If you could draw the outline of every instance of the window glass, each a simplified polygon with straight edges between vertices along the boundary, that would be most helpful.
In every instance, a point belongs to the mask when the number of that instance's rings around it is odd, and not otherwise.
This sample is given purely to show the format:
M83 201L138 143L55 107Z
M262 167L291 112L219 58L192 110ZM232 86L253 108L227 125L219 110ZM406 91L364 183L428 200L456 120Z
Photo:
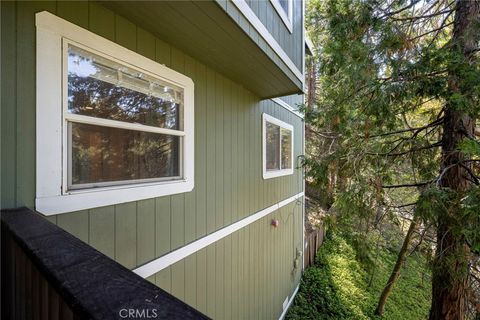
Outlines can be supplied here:
M284 129L282 127L281 132L281 168L284 169L288 169L292 168L292 161L291 157L292 151L292 134L290 130Z
M280 170L280 127L271 123L266 122L266 170Z
M278 0L281 6L284 10L287 15L289 14L288 5L289 7L289 1L292 1L290 0Z
M176 177L180 176L180 137L147 132L138 131L76 123L70 123L71 139L71 185L75 185L145 179Z
M292 154L293 150L293 126L269 115L264 113L263 116L264 135L263 148L263 160L264 164L263 169L263 178L266 179L293 174L293 163L294 159Z
M152 180L178 179L181 175L180 151L184 92L181 88L117 62L69 44L67 60L68 80L67 119L69 127L69 188L76 189L110 185L144 182ZM118 123L110 120L120 121L129 124L138 124L158 128L159 132L154 132L146 127L145 131L129 129L129 125L122 124L122 128L118 127ZM160 129L167 129L180 131L178 135L163 134ZM99 126L98 118L105 119ZM72 115L84 116L80 120Z
M181 120L183 104L183 89L174 86L146 74L69 44L68 49L68 112L74 114L147 125L170 129L182 130L182 124Z

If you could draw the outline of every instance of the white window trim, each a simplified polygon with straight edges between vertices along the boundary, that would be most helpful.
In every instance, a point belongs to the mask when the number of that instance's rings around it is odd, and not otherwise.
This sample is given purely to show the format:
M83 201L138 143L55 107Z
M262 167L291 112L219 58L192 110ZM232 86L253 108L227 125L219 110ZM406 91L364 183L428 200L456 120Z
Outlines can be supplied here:
M36 14L37 39L36 106L36 210L46 215L50 215L145 199L167 195L188 192L194 188L194 83L190 78L104 38L45 11ZM112 186L64 192L65 186L67 158L64 150L66 135L64 127L64 92L66 83L63 77L64 39L78 43L95 53L100 52L109 58L134 67L184 89L184 133L175 131L175 135L183 135L182 151L183 167L183 176L181 180L165 181ZM173 134L167 129L151 129L162 133ZM119 127L132 125L119 122ZM143 131L143 125L133 124L133 126L142 126ZM94 121L103 121L101 118Z
M262 137L263 159L262 163L263 179L269 179L282 176L291 175L293 174L294 158L294 130L293 126L263 112L262 117ZM288 169L273 170L267 171L266 166L266 149L267 145L266 140L266 122L268 122L279 126L284 129L291 131L291 140L292 138L291 147L291 160L292 168ZM280 158L281 161L281 155Z
M288 2L288 12L285 12L284 8L280 4L279 0L270 0L270 1L280 17L283 22L290 33L294 32L293 31L292 16L293 18L293 0L287 0Z

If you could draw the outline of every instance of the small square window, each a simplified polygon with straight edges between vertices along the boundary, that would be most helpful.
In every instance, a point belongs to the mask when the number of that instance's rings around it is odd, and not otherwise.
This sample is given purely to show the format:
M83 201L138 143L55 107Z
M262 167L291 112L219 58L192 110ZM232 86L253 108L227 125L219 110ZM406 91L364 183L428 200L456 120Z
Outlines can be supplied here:
M263 113L263 178L266 179L280 176L293 174L293 126L292 126L269 115Z

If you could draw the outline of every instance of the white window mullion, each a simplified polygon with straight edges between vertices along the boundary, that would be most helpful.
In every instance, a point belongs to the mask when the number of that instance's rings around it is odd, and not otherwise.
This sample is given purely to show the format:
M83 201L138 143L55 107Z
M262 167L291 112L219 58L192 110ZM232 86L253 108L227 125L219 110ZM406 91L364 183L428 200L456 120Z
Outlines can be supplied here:
M163 134L169 135L180 136L185 136L185 132L183 131L169 129L150 126L136 123L132 123L114 120L93 117L75 114L68 113L64 116L67 121L86 124L108 127L130 130Z

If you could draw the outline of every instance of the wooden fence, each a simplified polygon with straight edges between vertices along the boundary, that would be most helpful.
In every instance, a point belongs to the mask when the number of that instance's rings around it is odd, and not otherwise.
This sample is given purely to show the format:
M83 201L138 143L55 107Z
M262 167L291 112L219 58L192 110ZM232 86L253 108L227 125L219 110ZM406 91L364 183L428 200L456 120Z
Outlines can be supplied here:
M316 254L318 250L322 244L324 240L324 231L325 231L322 225L319 229L311 231L311 232L305 235L306 247L304 251L304 267L306 268L312 266L314 263Z
M129 270L25 207L13 210L2 210L1 215L1 320L26 319L65 320L74 319L116 319L129 318L144 319L209 319L206 316Z

